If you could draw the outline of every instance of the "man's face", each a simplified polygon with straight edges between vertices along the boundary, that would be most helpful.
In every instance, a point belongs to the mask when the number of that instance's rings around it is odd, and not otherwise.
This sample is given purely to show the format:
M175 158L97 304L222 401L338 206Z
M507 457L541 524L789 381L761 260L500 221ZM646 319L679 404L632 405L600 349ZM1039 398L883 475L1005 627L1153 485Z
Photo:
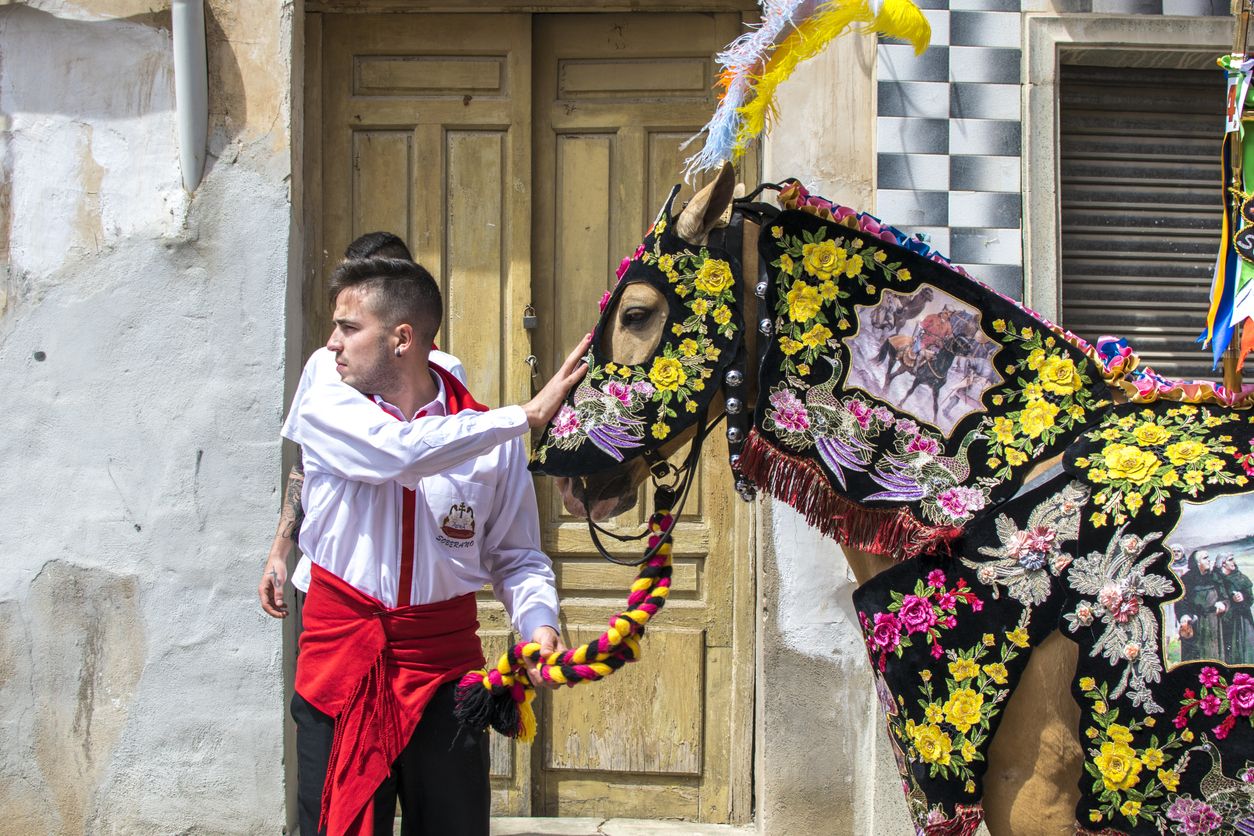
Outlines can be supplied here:
M341 291L335 300L334 329L327 343L327 348L335 353L338 371L345 383L364 393L382 393L390 390L399 373L392 361L392 351L390 343L391 329L377 314L372 304L371 291L355 285Z

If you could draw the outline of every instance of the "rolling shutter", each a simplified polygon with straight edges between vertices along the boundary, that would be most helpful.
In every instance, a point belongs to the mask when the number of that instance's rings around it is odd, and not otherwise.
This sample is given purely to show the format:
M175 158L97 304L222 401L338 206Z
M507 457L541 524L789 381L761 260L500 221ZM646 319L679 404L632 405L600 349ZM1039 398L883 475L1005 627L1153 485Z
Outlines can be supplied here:
M1209 354L1194 341L1204 326L1211 276L1221 231L1220 144L1224 106L1224 82L1220 70L1123 68L1063 65L1060 77L1062 324L1089 341L1108 334L1126 337L1146 364L1168 377L1213 378Z

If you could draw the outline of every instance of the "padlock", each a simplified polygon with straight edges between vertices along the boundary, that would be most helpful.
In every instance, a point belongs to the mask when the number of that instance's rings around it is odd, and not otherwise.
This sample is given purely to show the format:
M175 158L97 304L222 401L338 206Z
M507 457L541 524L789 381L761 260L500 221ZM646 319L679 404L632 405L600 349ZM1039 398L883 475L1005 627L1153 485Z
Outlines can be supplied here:
M534 330L538 324L538 318L533 306L529 305L524 307L523 318L523 327L527 330Z

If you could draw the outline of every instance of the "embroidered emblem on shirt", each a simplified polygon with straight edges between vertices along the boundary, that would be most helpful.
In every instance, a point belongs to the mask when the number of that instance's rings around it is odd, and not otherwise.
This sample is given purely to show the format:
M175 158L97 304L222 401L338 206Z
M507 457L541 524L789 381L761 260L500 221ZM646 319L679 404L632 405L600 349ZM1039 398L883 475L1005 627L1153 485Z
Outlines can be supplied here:
M448 539L437 536L437 540L446 546L461 547L470 546L475 534L475 522L473 509L469 505L460 502L452 505L442 521L441 530Z

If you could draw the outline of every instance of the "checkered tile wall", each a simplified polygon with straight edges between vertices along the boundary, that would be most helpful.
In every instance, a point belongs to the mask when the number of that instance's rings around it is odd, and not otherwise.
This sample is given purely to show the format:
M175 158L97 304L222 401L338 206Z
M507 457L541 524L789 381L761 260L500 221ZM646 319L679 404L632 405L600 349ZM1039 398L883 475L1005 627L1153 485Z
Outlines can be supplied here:
M917 58L909 45L886 42L878 44L877 185L877 215L897 227L930 235L933 246L994 287L1017 298L1023 293L1020 156L1022 140L1021 105L1023 12L1043 10L1043 0L923 0L919 4L932 24L932 47ZM1146 14L1188 16L1227 16L1228 0L1056 0L1053 10L1067 13Z

